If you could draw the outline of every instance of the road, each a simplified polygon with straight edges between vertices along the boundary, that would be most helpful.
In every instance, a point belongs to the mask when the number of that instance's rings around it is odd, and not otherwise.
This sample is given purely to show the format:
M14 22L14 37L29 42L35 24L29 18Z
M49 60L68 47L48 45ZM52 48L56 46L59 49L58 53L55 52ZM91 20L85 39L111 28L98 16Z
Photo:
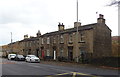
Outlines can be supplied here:
M11 61L6 59L2 59L2 63L1 61L0 65L2 65L2 74L3 76L1 77L21 77L19 76L24 77L24 76L27 77L119 77L117 76L118 74L118 70L113 70L100 68L90 67L83 67L85 66L77 67L63 66L53 65L40 63L29 63L22 61Z

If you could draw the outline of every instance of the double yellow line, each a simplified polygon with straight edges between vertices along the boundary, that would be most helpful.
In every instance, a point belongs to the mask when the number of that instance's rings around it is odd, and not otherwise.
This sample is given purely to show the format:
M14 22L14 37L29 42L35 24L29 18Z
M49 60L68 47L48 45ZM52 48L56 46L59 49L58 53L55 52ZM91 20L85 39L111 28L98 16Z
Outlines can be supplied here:
M102 76L97 76L88 74L76 72L72 72L68 73L65 73L59 74L48 76L45 77L52 77L57 76L68 75L72 75L72 77L76 77L76 75L81 75L93 77L100 77Z

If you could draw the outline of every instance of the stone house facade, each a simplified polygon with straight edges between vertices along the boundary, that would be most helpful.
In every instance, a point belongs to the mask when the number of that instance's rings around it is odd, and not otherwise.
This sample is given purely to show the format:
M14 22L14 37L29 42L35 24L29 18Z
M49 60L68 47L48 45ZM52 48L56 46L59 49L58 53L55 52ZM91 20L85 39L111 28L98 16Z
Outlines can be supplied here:
M100 14L98 20L97 18L97 23L90 24L86 25L81 25L81 23L79 22L74 22L74 27L69 29L64 29L65 25L60 23L58 25L58 31L56 31L48 33L41 35L40 31L36 34L37 36L36 37L32 37L28 38L28 35L25 35L23 40L19 41L19 45L20 45L18 49L20 49L20 53L25 55L32 54L33 54L41 58L42 59L47 58L55 60L58 60L60 58L70 61L77 60L77 59L81 59L83 56L86 59L98 58L103 57L107 57L112 56L111 41L111 29L105 24L105 20L103 15Z
M29 39L28 36L29 35L24 35L24 39L18 42L21 42L22 52L22 54L26 56L26 55L33 54L34 55L39 56L39 42L38 44L39 38L37 37L32 37L31 35Z
M103 15L100 14L98 20L97 18L97 23L96 23L85 25L82 26L79 21L74 23L74 28L68 29L64 29L64 25L59 23L58 27L58 31L53 32L44 34L45 35L41 35L39 39L39 44L40 52L39 50L41 57L48 56L46 57L52 57L52 59L56 60L57 58L62 57L68 60L73 60L78 57L80 59L83 54L85 58L88 59L92 58L107 57L112 55L111 44L111 31L107 25L105 23L105 18L104 20ZM77 25L78 27L78 35L77 32ZM44 53L44 56L43 55Z

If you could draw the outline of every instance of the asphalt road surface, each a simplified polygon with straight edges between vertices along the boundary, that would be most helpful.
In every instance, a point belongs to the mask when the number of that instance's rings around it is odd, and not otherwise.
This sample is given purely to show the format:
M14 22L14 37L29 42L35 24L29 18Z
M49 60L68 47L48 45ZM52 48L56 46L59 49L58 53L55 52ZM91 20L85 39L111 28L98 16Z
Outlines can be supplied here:
M105 69L101 68L89 67L83 67L85 66L78 67L62 66L54 65L46 64L42 64L42 62L40 63L29 63L22 61L11 61L6 59L2 59L2 62L0 62L0 65L2 65L2 77L119 77L118 74L118 70Z

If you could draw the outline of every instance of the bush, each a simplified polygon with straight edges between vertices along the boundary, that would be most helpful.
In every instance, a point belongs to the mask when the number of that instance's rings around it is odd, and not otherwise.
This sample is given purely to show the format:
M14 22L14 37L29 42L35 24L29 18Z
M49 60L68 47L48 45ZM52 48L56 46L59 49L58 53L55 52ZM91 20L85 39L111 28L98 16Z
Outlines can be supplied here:
M51 56L45 56L44 59L47 60L52 60L54 58Z
M65 57L60 57L59 55L58 60L59 61L67 61L69 60Z

